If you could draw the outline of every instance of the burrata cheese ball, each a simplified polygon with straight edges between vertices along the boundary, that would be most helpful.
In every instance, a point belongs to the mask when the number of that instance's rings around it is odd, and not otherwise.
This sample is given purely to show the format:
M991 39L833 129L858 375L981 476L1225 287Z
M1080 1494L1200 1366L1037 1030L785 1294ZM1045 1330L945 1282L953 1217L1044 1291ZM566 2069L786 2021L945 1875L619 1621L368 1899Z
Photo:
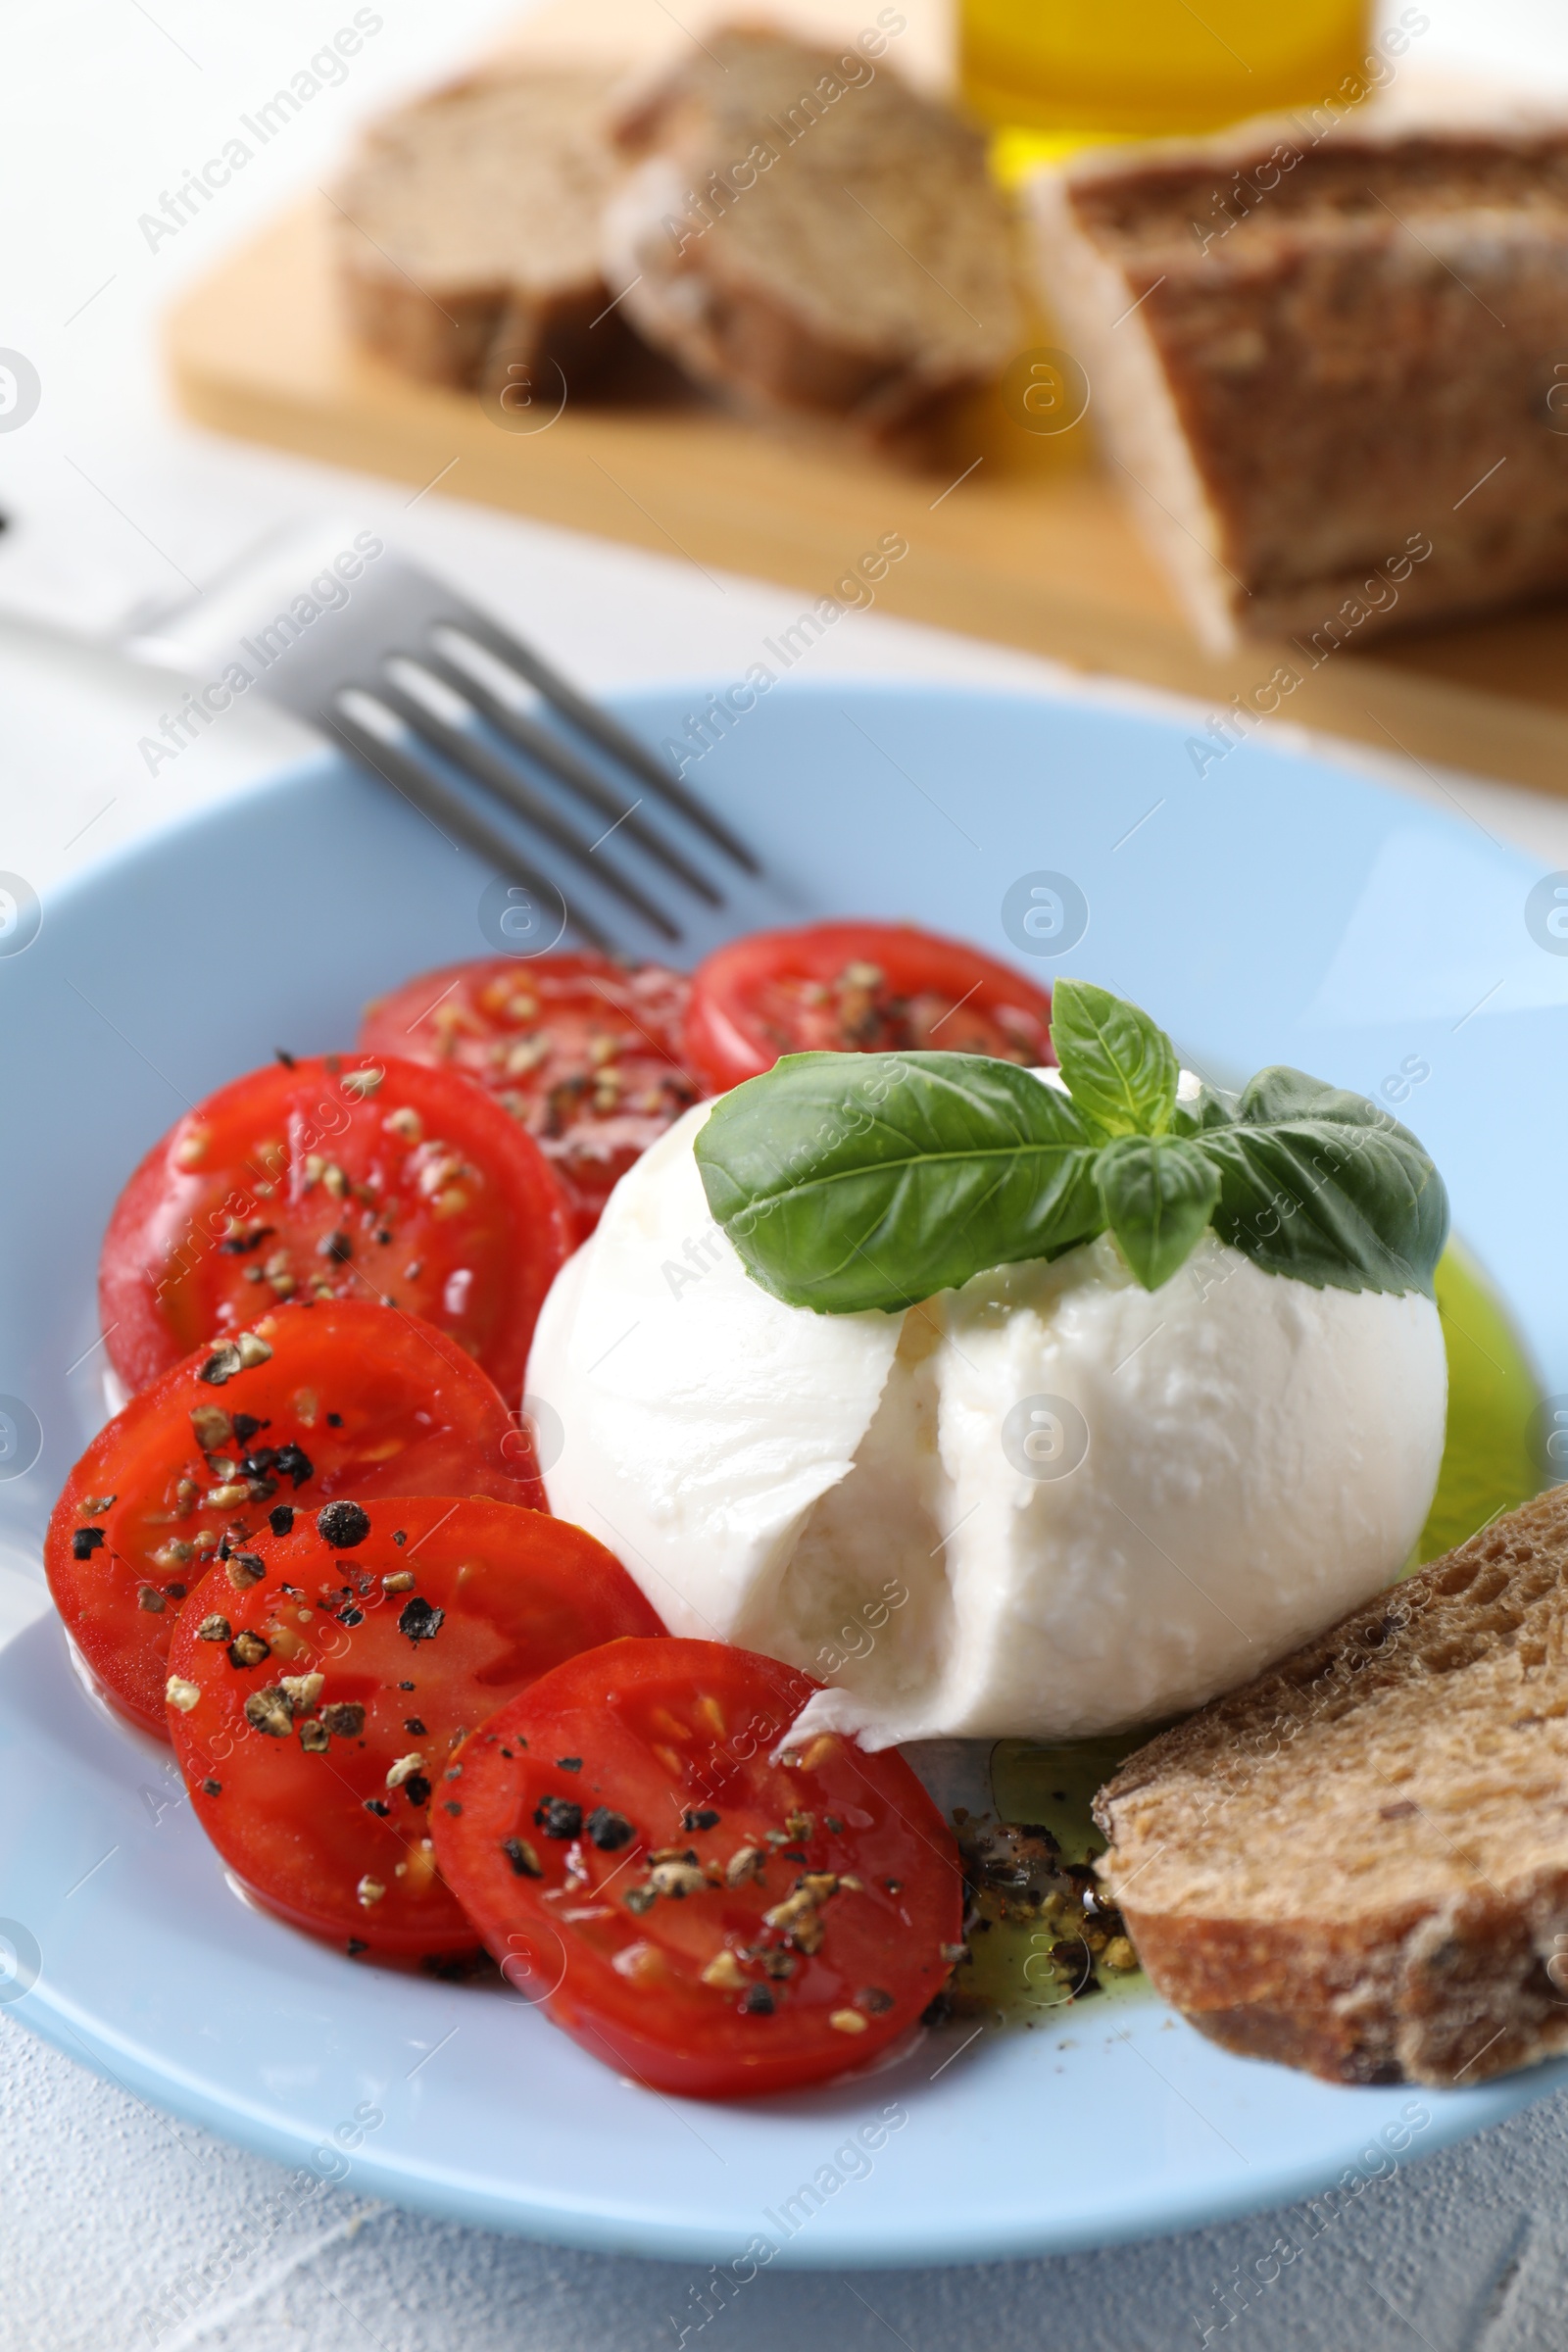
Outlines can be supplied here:
M642 1157L615 1189L597 1233L559 1275L538 1324L527 1387L559 1419L559 1455L544 1468L552 1510L588 1528L614 1551L675 1634L728 1640L803 1667L825 1682L796 1728L849 1731L868 1748L935 1737L1076 1739L1150 1723L1192 1708L1252 1675L1395 1579L1412 1551L1435 1492L1446 1430L1446 1367L1438 1310L1428 1297L1321 1289L1270 1273L1208 1232L1177 1274L1152 1294L1140 1287L1108 1234L1054 1260L1006 1265L900 1313L824 1314L779 1301L754 1283L709 1210L692 1144L711 1105L698 1104Z

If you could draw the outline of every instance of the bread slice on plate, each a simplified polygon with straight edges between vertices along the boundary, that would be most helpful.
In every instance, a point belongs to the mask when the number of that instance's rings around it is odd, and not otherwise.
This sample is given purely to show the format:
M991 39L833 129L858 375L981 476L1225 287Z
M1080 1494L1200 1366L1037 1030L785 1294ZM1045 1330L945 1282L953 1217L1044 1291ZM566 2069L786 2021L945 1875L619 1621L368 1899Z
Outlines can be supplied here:
M762 28L723 29L629 101L618 118L618 144L635 167L608 209L606 270L636 326L704 385L766 416L836 418L890 446L918 433L954 397L998 375L1022 340L1017 226L988 176L982 140L949 110L918 95L853 44L844 52L815 49Z
M1328 1633L1134 1753L1095 1801L1109 1847L1099 1865L1154 1986L1202 2033L1234 2051L1285 2062L1336 2082L1468 2085L1568 2048L1568 1489L1553 1489L1352 1613Z
M1309 662L1386 628L1568 587L1568 118L1413 124L1375 110L1317 126L1303 118L1263 119L1210 140L1100 150L1031 183L1041 282L1061 337L1090 376L1093 418L1205 643L1224 651L1242 637L1298 636Z
M614 312L594 326L611 300L599 264L600 220L617 167L602 124L613 78L593 71L520 68L482 74L442 89L375 122L335 195L338 270L352 327L361 340L411 376L458 387L523 382L536 400L555 401L561 368L574 390L623 365L629 336Z

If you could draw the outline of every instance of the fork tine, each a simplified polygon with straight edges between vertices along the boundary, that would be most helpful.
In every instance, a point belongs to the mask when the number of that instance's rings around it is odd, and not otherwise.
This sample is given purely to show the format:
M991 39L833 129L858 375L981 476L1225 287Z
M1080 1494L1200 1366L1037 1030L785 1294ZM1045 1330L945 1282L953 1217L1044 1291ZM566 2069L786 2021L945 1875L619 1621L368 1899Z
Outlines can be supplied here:
M436 825L453 836L488 865L551 902L560 899L571 927L602 953L613 954L612 942L594 921L569 906L558 884L519 853L508 837L429 765L385 741L345 712L328 707L317 714L316 723L341 744L356 761L366 766Z
M499 693L433 646L413 658L475 706L488 722L559 781L590 801L596 808L710 906L722 905L722 896L703 874L635 814L636 805L615 792L555 732L510 707Z
M608 858L595 858L596 846L569 824L530 783L469 729L447 720L395 682L383 677L373 686L373 696L394 710L425 749L445 759L530 823L668 940L679 941L680 929L656 904Z
M638 740L604 710L583 697L570 683L529 648L481 613L465 607L455 624L518 672L574 727L636 776L749 873L760 873L758 858L721 820L710 813Z

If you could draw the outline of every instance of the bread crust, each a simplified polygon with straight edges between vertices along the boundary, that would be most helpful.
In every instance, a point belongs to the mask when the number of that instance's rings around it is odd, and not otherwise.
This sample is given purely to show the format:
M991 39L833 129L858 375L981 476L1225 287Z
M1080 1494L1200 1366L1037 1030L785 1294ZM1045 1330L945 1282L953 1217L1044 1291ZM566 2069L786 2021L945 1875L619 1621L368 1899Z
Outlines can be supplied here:
M1095 1801L1110 1848L1099 1864L1152 1984L1200 2031L1224 2046L1345 2082L1472 2083L1568 2049L1568 1490L1557 1489L1507 1515L1257 1678L1133 1754Z
M448 289L437 299L391 277L351 266L341 271L340 283L350 327L357 341L402 372L425 382L467 390L507 385L509 366L518 366L538 383L559 365L575 381L590 361L610 366L615 360L608 341L623 344L627 331L611 317L604 352L587 346L587 331L609 296L599 279L580 292L544 301L523 296L502 282L459 292Z
M1568 420L1549 406L1555 357L1568 357L1568 122L1560 117L1417 126L1372 115L1313 135L1289 117L1262 121L1216 139L1098 153L1037 179L1032 194L1040 274L1066 340L1090 374L1100 421L1144 523L1206 643L1225 651L1244 637L1297 636L1311 664L1342 644L1568 585L1568 483L1558 439Z

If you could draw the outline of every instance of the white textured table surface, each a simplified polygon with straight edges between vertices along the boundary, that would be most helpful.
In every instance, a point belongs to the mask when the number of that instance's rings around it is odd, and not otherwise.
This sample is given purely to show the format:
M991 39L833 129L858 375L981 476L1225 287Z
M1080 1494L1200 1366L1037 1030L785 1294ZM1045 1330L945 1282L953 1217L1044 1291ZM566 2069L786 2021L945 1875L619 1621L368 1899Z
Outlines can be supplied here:
M793 2352L804 2343L925 2352L1112 2352L1225 2342L1326 2352L1520 2352L1568 2344L1568 2107L1560 2096L1474 2143L1399 2174L1338 2210L1323 2204L1146 2247L974 2271L760 2278L743 2305L702 2325L701 2274L684 2266L610 2260L469 2232L366 2203L347 2185L303 2197L286 2174L165 2119L34 2040L0 2007L0 2352L128 2352L134 2345L278 2352L373 2345L385 2352L636 2352L699 2341L743 2352ZM345 0L276 0L265 13L228 0L11 0L0 27L0 216L7 227L0 347L25 353L41 379L37 414L0 440L0 511L36 517L69 552L73 532L170 583L280 517L346 506L456 570L591 686L740 670L800 599L463 507L235 448L178 427L163 411L154 353L154 318L178 284L329 167L355 118L456 62L513 10L476 0L380 0L380 24L348 72L176 237L150 246L138 220L355 15ZM145 679L0 624L0 863L41 888L296 748L283 722L241 710L153 783L134 749L161 703ZM1534 85L1568 88L1568 18L1560 0L1428 0L1430 63L1514 72ZM1042 664L879 618L859 613L812 650L817 667L1022 684L1052 677ZM1568 808L1469 780L1447 782L1476 819L1568 867ZM27 1562L0 1559L0 1639L41 1605Z

